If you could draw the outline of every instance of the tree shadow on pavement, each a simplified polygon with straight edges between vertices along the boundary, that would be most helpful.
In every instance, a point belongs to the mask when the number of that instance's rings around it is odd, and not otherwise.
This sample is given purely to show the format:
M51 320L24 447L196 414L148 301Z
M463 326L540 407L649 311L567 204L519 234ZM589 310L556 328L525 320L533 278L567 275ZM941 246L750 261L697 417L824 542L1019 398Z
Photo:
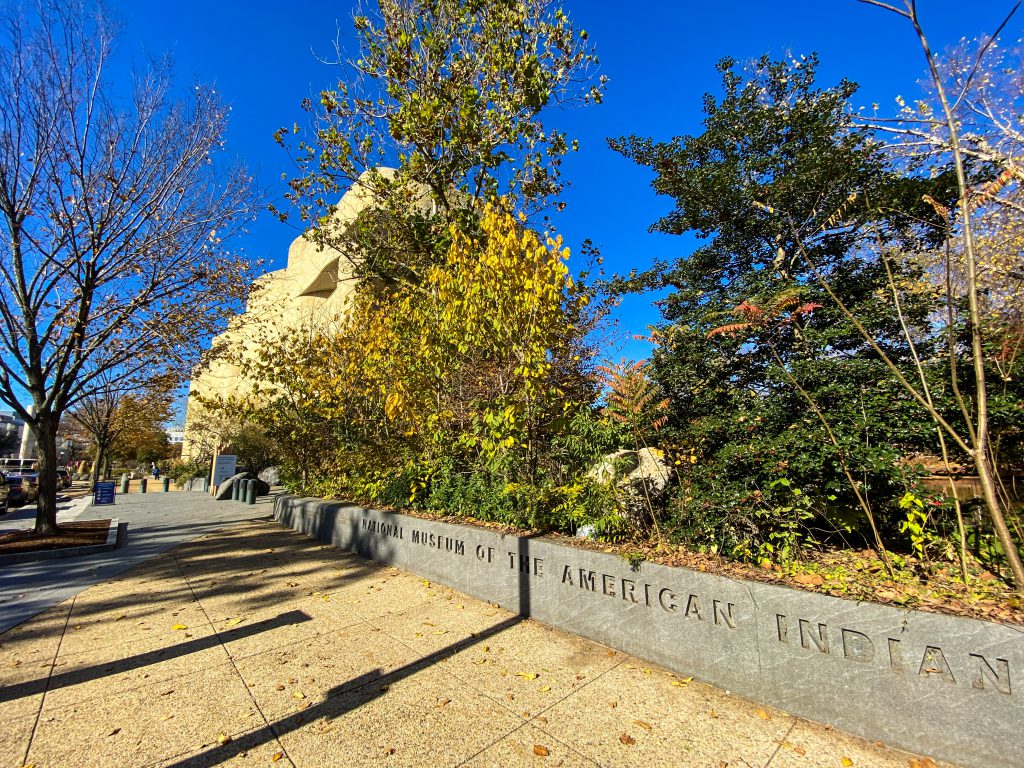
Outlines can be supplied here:
M311 617L301 611L295 610L281 614L277 617L179 643L169 647L160 648L102 664L0 687L0 704L28 696L84 683L178 658L277 628L309 621Z
M216 745L203 752L184 757L173 763L165 763L162 768L205 768L218 765L236 756L272 742L320 718L334 719L386 695L388 687L516 625L525 619L521 616L513 616L386 674L379 668L358 676L328 691L322 702L242 735L225 745Z

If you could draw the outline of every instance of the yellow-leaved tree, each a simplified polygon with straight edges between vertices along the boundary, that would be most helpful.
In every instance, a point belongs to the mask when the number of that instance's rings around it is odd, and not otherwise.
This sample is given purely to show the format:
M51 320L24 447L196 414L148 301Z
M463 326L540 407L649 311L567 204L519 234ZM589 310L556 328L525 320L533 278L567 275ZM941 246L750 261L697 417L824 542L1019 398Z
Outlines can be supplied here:
M479 508L493 503L507 510L518 506L531 523L537 514L564 513L566 495L578 501L586 495L579 486L565 490L581 472L567 464L563 441L573 416L593 402L596 392L585 335L602 311L589 308L592 292L572 280L561 238L546 237L527 228L498 199L487 204L469 234L453 226L445 259L429 268L422 281L383 288L378 281L366 281L358 287L351 308L339 326L326 333L294 333L272 345L244 373L260 383L248 414L281 443L288 458L285 476L310 491L385 504ZM586 450L577 451L580 464L591 458Z

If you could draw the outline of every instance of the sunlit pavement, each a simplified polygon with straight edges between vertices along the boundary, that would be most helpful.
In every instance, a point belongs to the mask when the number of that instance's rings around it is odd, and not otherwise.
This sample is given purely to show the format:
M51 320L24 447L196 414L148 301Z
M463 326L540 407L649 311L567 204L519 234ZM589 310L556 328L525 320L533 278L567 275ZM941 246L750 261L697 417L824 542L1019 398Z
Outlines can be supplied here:
M229 521L230 514L253 514L253 508L196 494L172 494L120 506L118 517L132 516L154 541L169 542L190 519L198 538L145 557L145 562L114 577L98 566L96 582L0 636L0 766L50 768L81 766L426 766L807 766L908 766L911 757L739 699L595 644L552 629L393 568L380 566L282 528L267 519L268 505L255 508L264 519Z

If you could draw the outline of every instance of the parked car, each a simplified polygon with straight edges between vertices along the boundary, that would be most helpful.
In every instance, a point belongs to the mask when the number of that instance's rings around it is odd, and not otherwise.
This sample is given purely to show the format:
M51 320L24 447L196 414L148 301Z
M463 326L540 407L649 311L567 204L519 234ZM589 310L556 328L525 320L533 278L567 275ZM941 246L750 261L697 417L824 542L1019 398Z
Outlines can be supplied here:
M57 468L57 477L59 486L64 489L72 488L73 483L73 478L70 472L67 468Z
M10 490L6 482L6 476L0 471L0 515L5 514L9 509L9 502Z
M33 502L38 498L38 476L34 462L14 459L5 459L3 463L2 471L5 477L4 483L8 491L8 506L13 507L20 507Z

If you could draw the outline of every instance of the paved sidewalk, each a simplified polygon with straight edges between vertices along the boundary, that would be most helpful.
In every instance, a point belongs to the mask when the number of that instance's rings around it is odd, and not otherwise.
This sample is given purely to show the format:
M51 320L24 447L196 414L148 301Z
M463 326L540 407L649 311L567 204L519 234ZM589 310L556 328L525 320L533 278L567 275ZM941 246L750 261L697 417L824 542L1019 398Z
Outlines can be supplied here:
M195 768L210 766L565 766L854 767L909 768L911 757L727 695L591 642L556 631L412 575L341 552L263 519L203 535L89 589L0 636L0 767L73 768L77 766Z
M0 571L0 633L101 581L112 577L184 542L236 522L269 516L272 508L271 497L262 497L254 507L231 501L217 502L204 493L177 492L118 496L114 506L89 507L90 498L74 500L60 505L57 521L117 518L129 526L125 544L113 551L72 558L4 566ZM35 505L11 513L0 520L0 532L33 526Z

